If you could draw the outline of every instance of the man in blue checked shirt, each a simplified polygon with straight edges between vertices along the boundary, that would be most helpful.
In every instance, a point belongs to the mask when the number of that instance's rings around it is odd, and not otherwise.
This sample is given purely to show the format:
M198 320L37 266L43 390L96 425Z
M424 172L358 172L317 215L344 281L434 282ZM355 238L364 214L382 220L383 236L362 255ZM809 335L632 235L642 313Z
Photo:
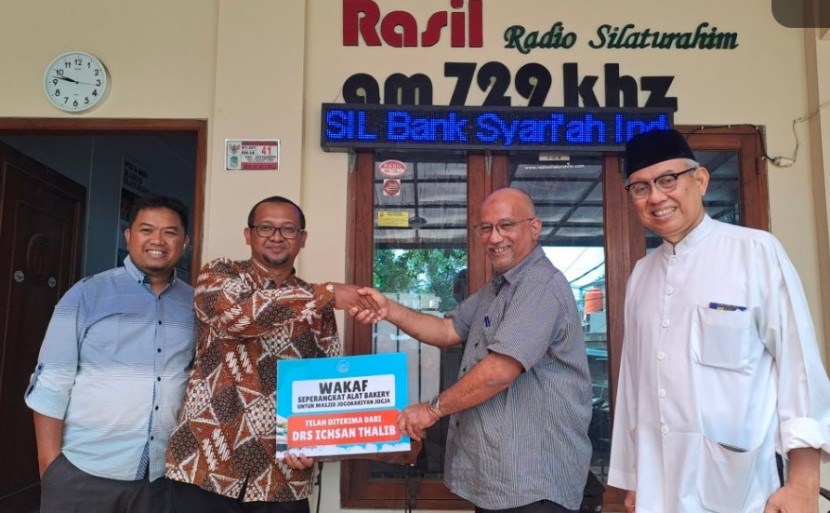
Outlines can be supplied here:
M79 281L61 298L53 313L25 399L33 411L41 479L41 513L129 513L158 512L165 504L164 453L182 401L194 351L193 287L176 278L174 268L187 246L188 211L178 200L162 196L148 196L136 202L125 234L129 255L122 266Z

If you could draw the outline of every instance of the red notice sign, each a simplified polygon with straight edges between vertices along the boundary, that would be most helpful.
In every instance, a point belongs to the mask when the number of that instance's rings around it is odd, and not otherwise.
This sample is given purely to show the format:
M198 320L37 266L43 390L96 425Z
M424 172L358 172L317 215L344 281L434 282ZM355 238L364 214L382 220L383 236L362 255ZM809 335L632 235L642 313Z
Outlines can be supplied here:
M366 412L344 413L339 414L295 415L288 418L288 432L290 436L287 441L288 447L303 447L311 444L339 444L370 443L394 441L400 438L396 422L399 413L396 409Z

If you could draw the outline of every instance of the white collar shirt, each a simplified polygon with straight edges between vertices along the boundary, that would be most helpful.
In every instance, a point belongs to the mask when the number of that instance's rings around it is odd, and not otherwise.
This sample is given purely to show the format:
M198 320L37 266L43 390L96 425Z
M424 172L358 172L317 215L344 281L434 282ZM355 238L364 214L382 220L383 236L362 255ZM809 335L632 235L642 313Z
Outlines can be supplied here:
M627 286L623 351L616 405L609 477L609 485L637 491L637 513L655 512L758 511L780 484L774 454L804 447L821 448L825 460L830 449L830 385L822 365L806 299L799 278L779 242L768 233L718 222L707 217L677 245L665 243L638 262Z

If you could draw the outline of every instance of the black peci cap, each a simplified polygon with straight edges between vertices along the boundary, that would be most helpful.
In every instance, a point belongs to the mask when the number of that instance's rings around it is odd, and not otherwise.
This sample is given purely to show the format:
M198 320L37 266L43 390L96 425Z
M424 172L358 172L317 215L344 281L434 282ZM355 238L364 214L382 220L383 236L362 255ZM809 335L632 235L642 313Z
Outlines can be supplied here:
M655 130L638 134L633 137L627 142L625 152L625 178L639 170L667 160L682 158L696 160L684 136L674 129Z

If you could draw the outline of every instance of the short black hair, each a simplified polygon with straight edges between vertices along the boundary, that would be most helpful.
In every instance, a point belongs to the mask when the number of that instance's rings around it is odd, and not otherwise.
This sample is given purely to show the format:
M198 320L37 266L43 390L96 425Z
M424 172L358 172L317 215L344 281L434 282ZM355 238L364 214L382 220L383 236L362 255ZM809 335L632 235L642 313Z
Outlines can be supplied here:
M294 207L299 212L300 224L299 228L303 230L305 229L306 222L304 214L301 208L294 202L282 196L271 196L256 203L250 211L248 218L248 227L251 228L254 226L255 216L256 209L263 203L279 203L288 204Z
M159 208L166 208L175 212L179 217L185 233L187 235L189 218L187 208L182 202L175 198L169 196L159 195L149 195L138 198L133 205L130 216L130 225L131 227L141 210Z

